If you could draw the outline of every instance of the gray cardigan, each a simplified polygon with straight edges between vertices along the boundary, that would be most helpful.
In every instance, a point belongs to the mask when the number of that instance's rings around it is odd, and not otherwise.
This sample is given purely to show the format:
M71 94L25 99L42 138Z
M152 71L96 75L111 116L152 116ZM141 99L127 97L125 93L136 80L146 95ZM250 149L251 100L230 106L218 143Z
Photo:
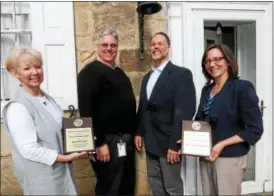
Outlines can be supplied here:
M72 165L68 163L59 163L55 162L52 166L48 166L42 163L32 161L24 158L19 152L10 134L12 144L12 155L15 172L18 181L24 192L24 195L77 195L72 169ZM60 126L52 116L41 104L41 103L28 93L24 91L21 87L18 87L16 94L11 100L12 101L3 108L3 119L9 133L6 116L7 112L7 108L10 103L15 102L23 104L27 109L32 117L37 131L37 141L40 145L50 149L58 151L59 155L63 153L63 139ZM61 110L61 109L51 97L44 92L45 97L53 104Z

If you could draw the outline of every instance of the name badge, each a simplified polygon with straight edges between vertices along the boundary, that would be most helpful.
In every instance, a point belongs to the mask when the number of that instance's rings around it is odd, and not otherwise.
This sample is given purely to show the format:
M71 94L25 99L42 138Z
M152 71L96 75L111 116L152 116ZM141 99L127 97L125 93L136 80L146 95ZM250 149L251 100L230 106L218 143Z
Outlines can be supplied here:
M126 143L124 142L119 142L118 144L117 142L118 153L118 157L123 157L127 155L126 152Z

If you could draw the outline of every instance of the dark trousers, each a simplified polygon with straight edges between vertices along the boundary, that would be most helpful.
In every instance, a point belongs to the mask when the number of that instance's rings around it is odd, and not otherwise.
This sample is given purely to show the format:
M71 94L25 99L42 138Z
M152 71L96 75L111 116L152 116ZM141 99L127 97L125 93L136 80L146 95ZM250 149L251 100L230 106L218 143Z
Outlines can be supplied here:
M165 158L153 156L148 153L146 153L147 162L147 166L148 180L150 184L152 191L155 196L171 196L176 195L180 196L184 195L183 188L183 182L181 176L181 162L173 164L167 162L167 159Z
M91 162L97 178L97 184L96 182L95 192L96 196L103 195L108 195L112 196L119 195L128 195L126 196L134 195L136 174L135 161L135 151L133 139L133 136L129 134L122 135L122 141L126 143L127 156L123 157L118 157L117 143L119 143L121 136L113 134L105 135L105 139L110 151L110 155L111 157L110 161L105 163L101 161L97 160L95 162L91 160Z

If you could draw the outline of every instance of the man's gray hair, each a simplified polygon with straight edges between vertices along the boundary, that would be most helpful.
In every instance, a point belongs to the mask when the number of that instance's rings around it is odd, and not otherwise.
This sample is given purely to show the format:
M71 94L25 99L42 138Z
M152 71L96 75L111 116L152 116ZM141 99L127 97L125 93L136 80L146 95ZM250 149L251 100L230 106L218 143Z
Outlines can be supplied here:
M107 35L111 35L118 41L119 40L119 36L117 32L114 28L109 28L105 29L99 36L99 40L100 39L104 36Z

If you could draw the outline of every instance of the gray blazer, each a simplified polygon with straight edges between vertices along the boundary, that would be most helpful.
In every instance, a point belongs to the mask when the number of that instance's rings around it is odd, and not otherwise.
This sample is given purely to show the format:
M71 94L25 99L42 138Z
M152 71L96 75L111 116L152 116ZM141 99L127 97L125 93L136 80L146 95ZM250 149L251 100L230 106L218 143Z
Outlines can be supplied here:
M12 146L12 155L15 172L18 181L24 192L24 195L77 195L72 170L72 165L68 163L59 163L55 162L52 166L48 166L42 163L36 162L23 158L16 147L11 136ZM40 145L50 149L58 151L59 155L63 153L63 140L60 126L48 111L42 107L41 103L29 94L19 87L14 97L12 98L10 103L3 108L3 112L4 122L9 133L6 116L8 105L13 102L17 102L24 105L32 116L37 132L37 141ZM45 93L44 93L47 99L55 105L61 110L61 109L51 97Z

